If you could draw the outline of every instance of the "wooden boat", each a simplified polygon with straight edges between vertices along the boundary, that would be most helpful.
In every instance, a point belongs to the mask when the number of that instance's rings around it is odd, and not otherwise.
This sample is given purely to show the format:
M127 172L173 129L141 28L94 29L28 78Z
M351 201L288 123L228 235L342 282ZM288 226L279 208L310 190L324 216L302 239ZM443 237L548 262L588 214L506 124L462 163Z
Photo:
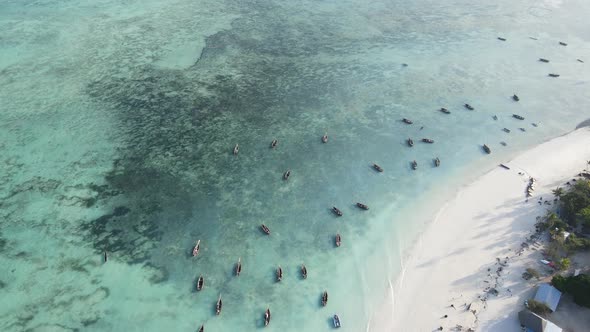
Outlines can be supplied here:
M524 120L524 117L521 116L517 114L513 114L513 117L520 120Z
M584 61L580 59L576 59L578 62L583 63L584 63Z
M511 169L507 166L503 164L500 164L501 167L506 169L509 170Z
M448 109L444 108L440 108L439 111L446 114L450 114L451 113Z
M342 216L343 214L338 208L334 207L333 206L332 211L338 216Z
M382 168L378 165L374 163L373 166L374 169L379 172L383 172L383 168Z
M204 332L204 325L201 325L201 326L198 331L199 332Z
M195 247L193 248L192 255L193 257L197 256L200 250L200 241L199 239L196 243Z
M498 118L495 114L492 118L495 120L498 120Z
M413 124L413 121L410 120L406 118L403 118L402 121L407 124Z
M365 210L367 210L370 208L366 205L358 202L356 203L357 207L358 207Z
M262 224L261 223L261 228L264 233L268 235L270 235L270 230L266 225Z
M275 148L277 146L278 142L278 140L274 139L271 143L270 147L273 148Z
M306 266L302 264L301 267L301 272L303 279L307 279L307 271Z
M540 63L541 62L548 63L551 62L547 59L543 58L539 58Z
M235 269L236 276L239 276L241 272L242 269L241 258L239 258Z
M434 140L428 138L424 138L423 137L422 142L431 144L434 143Z
M108 260L108 256L106 251L104 251L103 258L104 262L106 263Z
M411 148L414 144L413 140L410 138L408 138L407 143Z
M497 37L498 40L502 41L506 41L506 39L502 37Z
M333 317L333 323L335 328L339 328L341 327L341 323L339 318L338 315L335 314Z
M220 295L218 300L216 304L216 315L219 315L222 309L222 302L221 295Z
M502 141L502 142L499 143L502 144L500 145L507 146L507 143Z
M325 135L322 136L322 141L323 143L327 143L328 141L328 136L326 132Z
M551 73L547 75L550 77L558 77L561 75L557 74Z
M339 247L340 247L341 243L341 236L338 232L338 234L336 234L335 241L336 246Z
M204 277L201 275L200 275L197 281L197 291L201 291L204 285Z
M503 128L502 130L507 133L510 133L510 130L506 128Z
M535 127L538 127L538 124L534 123L531 124Z
M271 316L270 310L268 307L266 311L265 310L264 321L264 325L267 326L268 326L269 322L270 322Z
M463 106L469 110L474 110L474 106L473 108L470 104L465 103L467 104L463 104L465 105Z
M525 128L520 127L519 130L522 130L520 131L524 132L527 130Z
M512 97L513 100L518 102L519 100L519 98L515 93Z
M417 162L415 160L411 162L411 166L413 170L416 170L418 166Z
M233 150L233 154L236 155L238 154L239 150L239 144L236 144Z
M563 42L560 41L559 44L563 46L567 46L567 43Z
M288 180L291 174L291 172L292 171L288 170L283 174L283 180Z
M278 282L282 281L283 273L281 266L278 266L277 270L276 271L276 277Z
M483 144L483 150L488 154L492 153L491 152L491 149L485 144Z
M440 160L437 156L434 160L434 163L435 167L439 167L440 165Z
M321 302L322 306L326 306L328 301L328 295L327 291L324 291L321 298Z

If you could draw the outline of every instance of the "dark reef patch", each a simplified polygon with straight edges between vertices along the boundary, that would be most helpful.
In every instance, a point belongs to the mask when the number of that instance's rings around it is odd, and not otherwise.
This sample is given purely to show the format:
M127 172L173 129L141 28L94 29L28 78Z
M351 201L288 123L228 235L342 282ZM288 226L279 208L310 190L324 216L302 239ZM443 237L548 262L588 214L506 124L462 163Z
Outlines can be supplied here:
M85 319L81 321L81 324L85 327L87 327L92 325L96 323L100 320L100 317L94 317L96 318L89 319Z

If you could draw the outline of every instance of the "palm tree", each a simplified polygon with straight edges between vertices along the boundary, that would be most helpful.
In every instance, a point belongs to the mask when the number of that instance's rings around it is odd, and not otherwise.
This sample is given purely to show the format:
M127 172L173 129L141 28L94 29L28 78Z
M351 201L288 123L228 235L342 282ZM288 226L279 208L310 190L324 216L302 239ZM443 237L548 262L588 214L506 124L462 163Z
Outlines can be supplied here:
M560 187L555 188L557 189L552 190L552 194L553 193L555 197L559 199L564 193L562 188Z

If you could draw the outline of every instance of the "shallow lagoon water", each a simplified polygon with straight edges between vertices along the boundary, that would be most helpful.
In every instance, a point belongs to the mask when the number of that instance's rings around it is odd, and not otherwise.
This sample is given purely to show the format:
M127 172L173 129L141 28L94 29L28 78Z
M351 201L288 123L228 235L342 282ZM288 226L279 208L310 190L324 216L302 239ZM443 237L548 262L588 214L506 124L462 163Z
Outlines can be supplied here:
M589 36L583 13L590 11L589 4L579 1L473 3L466 1L431 2L231 1L144 2L0 1L0 238L0 328L4 331L195 331L204 323L208 332L262 329L264 309L270 307L274 316L268 330L330 331L332 314L341 315L344 331L367 330L371 314L402 266L401 256L446 197L463 183L523 149L571 130L590 115L589 69L584 61L590 52ZM195 240L202 239L202 252L196 260L189 256ZM197 294L193 284L200 273L206 277L206 288ZM214 315L214 303L221 293L225 304L220 318ZM286 276L281 283L274 282L274 268L281 264ZM245 267L239 279L231 274L239 256ZM327 308L320 308L320 295L325 288L331 294ZM304 262L310 278L301 281L297 269ZM332 237L340 231L344 245L335 250ZM337 219L328 209L338 205L345 215ZM372 208L363 212L352 205L360 200ZM379 175L369 167L375 161L386 170ZM271 227L269 238L258 229L260 222ZM494 154L485 156L479 145L489 144ZM280 180L286 168L294 172L288 182ZM436 140L432 146L418 142L423 136ZM331 135L329 144L319 142L324 131ZM268 149L272 138L280 140L276 150ZM443 161L439 169L431 165L436 155ZM230 153L236 142L241 146L238 157ZM405 116L415 121L410 127L399 121ZM417 142L412 149L404 144L409 136ZM101 253L108 250L110 260L103 265ZM442 106L450 109L450 116L435 111ZM525 122L512 119L513 112L525 116ZM419 162L418 172L410 169L411 160ZM472 113L461 106L467 102L476 108ZM522 98L517 104L509 97L515 92ZM538 57L550 58L549 64L538 63ZM558 79L546 77L551 72L562 74Z

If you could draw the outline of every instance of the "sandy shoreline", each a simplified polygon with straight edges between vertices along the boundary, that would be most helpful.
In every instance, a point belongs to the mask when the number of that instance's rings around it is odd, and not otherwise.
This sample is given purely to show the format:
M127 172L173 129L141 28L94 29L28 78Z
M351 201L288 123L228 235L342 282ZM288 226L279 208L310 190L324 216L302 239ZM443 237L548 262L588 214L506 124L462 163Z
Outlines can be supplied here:
M463 188L443 207L415 244L408 259L403 263L403 270L393 286L393 291L389 289L383 304L370 322L368 331L433 331L440 327L448 331L460 325L466 330L471 327L478 331L520 331L516 315L523 301L530 293L530 286L520 276L527 266L536 262L535 251L516 255L525 238L532 233L537 216L543 215L549 206L537 203L540 197L553 200L551 190L563 184L584 168L590 156L590 128L581 128L571 133L541 144L519 155L511 161L504 163L512 169L508 170L499 167L487 173ZM537 180L534 196L526 202L525 191L530 175ZM500 293L483 302L479 299L487 287L496 286ZM466 308L471 302L477 310L477 316ZM499 263L504 263L507 256L509 261L498 273Z

